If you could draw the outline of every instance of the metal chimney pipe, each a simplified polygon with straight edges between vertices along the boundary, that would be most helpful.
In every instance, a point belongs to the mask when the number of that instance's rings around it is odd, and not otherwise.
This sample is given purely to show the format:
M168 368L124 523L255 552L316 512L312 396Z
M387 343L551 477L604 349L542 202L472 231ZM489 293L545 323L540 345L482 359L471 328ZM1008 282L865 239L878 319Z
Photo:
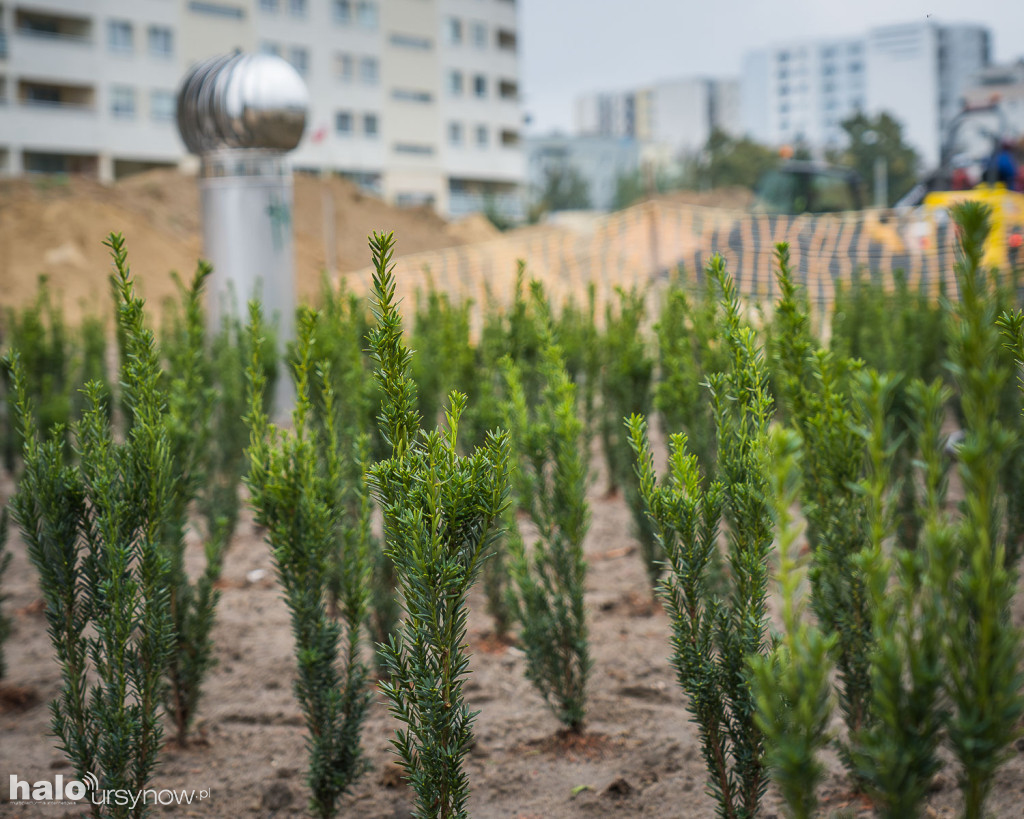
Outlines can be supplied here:
M200 156L200 184L204 254L214 267L208 297L209 330L217 333L225 317L236 317L246 322L249 299L260 300L268 320L275 323L279 350L293 337L295 305L292 214L293 176L284 154L297 146L305 129L309 100L306 84L291 65L278 56L235 54L210 58L194 66L182 80L177 99L177 120L180 133L189 151ZM282 409L280 389L277 409Z

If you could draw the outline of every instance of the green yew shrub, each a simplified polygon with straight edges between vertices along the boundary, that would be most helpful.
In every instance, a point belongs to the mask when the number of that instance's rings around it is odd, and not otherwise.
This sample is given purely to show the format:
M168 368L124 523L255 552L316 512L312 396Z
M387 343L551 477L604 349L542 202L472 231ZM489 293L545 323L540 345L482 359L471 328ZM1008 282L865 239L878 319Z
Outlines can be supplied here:
M768 560L773 538L768 432L773 412L765 360L752 329L742 325L736 289L718 255L708 265L723 294L722 336L729 351L729 369L708 378L718 437L716 479L705 487L695 455L687 451L684 433L670 436L668 481L658 486L644 418L635 414L628 419L630 443L636 453L641 496L668 560L668 573L660 588L673 629L673 662L699 731L711 789L722 817L754 817L767 784L764 736L755 719L756 705L748 662L752 656L765 655L771 648L766 607ZM727 523L729 592L725 599L710 595L711 568L721 522Z
M527 675L562 722L571 730L580 731L586 711L586 685L591 666L584 600L586 568L582 544L588 525L587 492L588 472L583 421L579 419L575 387L565 369L561 349L550 336L545 341L545 357L540 366L541 393L537 404L527 404L521 368L508 358L502 361L508 396L505 413L514 452L518 454L518 469L513 472L516 503L527 511L540 534L529 554L513 519L510 524L509 539L512 582L510 595L527 661Z
M416 817L466 817L469 782L462 764L472 742L473 713L464 704L463 687L468 670L466 597L493 542L493 526L501 519L508 499L509 441L505 433L491 433L484 444L465 457L457 453L459 422L466 406L465 396L453 391L450 396L445 428L424 433L420 428L416 386L410 376L411 353L402 339L402 323L395 300L395 282L392 269L393 235L374 235L370 243L373 256L376 327L370 332L369 341L383 398L380 422L382 435L392 454L371 468L368 480L384 517L386 549L395 567L406 616L386 645L379 646L391 678L380 686L401 726L393 742L416 798Z
M806 561L796 553L795 545L801 530L791 511L800 494L800 438L792 429L776 428L771 437L772 510L778 535L779 568L778 578L783 606L783 633L767 655L751 655L749 660L757 709L755 717L766 743L765 763L793 819L811 819L818 809L817 790L827 771L817 755L830 740L828 727L832 712L831 669L830 656L834 649L837 635L827 634L804 618L800 587L807 574Z
M990 231L990 209L977 203L966 203L953 210L962 237L956 268L960 297L950 317L950 364L959 394L966 429L964 439L958 449L958 468L964 490L963 515L954 530L960 561L958 577L946 587L945 692L952 706L948 727L949 744L961 767L960 780L968 819L981 818L996 770L1004 763L1024 709L1021 633L1011 625L1008 615L1017 580L1009 564L1000 477L1005 457L1016 449L1016 431L1005 426L1000 419L1000 397L1011 371L1001 364L999 333L996 324L998 305L992 272L982 266L983 247Z
M809 330L809 312L806 299L792 280L787 245L777 246L778 278L781 294L775 310L773 344L780 395L787 419L803 440L801 501L807 521L807 536L813 557L810 570L812 608L825 632L835 636L834 650L839 680L839 704L850 732L867 727L871 689L869 656L874 642L872 608L863 574L856 566L857 555L870 544L865 496L857 487L864 469L864 441L856 426L858 420L850 393L849 375L857 364L817 348Z
M335 816L338 801L367 767L361 745L361 731L371 699L367 666L361 657L362 635L367 613L370 568L365 538L355 538L342 550L338 602L340 621L329 615L328 598L341 527L355 525L347 519L347 458L335 424L335 395L327 363L318 371L323 408L322 423L314 423L313 394L315 313L301 313L294 371L296 399L291 433L271 425L264 409L265 382L257 353L249 369L250 470L246 478L258 522L266 527L278 577L290 613L298 671L294 689L307 723L309 756L308 782L311 792L311 810L319 817ZM258 306L251 307L250 335L254 352L260 347L263 326Z
M216 401L205 343L205 318L202 306L202 289L213 268L201 262L189 287L181 286L182 313L163 345L168 367L165 379L169 421L168 426L169 455L175 479L168 490L169 509L161 540L170 568L170 606L175 635L173 651L169 654L164 705L174 724L178 743L184 744L198 707L203 679L215 661L211 636L219 594L214 585L220 577L224 553L230 534L226 521L208 523L204 544L205 564L203 573L193 582L185 568L185 538L191 505L207 481L217 479L208 474L206 461L209 453L218 446L211 441L211 417ZM237 494L237 480L232 487Z
M16 354L12 362L15 402L23 439L24 471L12 505L34 566L39 570L49 632L61 670L61 689L51 707L53 731L80 780L87 772L97 776L103 789L144 790L156 765L162 738L160 713L163 679L174 638L169 589L170 567L161 539L167 527L175 476L170 451L168 400L161 388L161 368L153 333L144 327L142 300L136 297L122 237L114 233L108 239L116 267L115 285L119 328L125 351L120 374L124 406L130 409L130 421L122 438L111 429L104 387L95 381L85 385L86 412L70 427L78 459L72 465L67 459L62 429L44 439L34 412L24 365ZM111 816L145 815L146 807L110 806Z
M34 304L20 311L9 310L3 334L5 345L10 351L17 351L25 368L27 389L44 435L48 435L59 426L66 432L71 422L81 417L88 404L81 389L87 381L95 381L105 386L109 384L106 361L106 338L103 321L95 317L85 317L77 329L68 327L60 304L53 301L46 277L40 277L38 294ZM17 454L21 447L18 429L8 414L8 420L0 434L4 467L10 472L15 472ZM5 393L10 393L11 381L9 370L0 368Z
M606 308L605 328L600 338L601 364L600 399L598 428L608 469L610 493L621 489L631 513L634 535L639 543L641 556L653 588L661 575L665 556L656 536L654 528L645 511L629 445L622 435L622 421L635 414L649 415L651 410L654 361L644 337L643 324L646 316L645 295L637 290L625 291L619 287L617 309L610 303Z
M865 373L860 386L869 470L861 485L868 504L867 527L870 542L854 563L864 576L874 622L874 640L869 657L871 688L867 706L870 717L850 738L850 759L861 782L884 817L917 817L940 764L937 753L943 734L942 682L944 670L942 655L944 598L955 560L951 533L941 520L946 470L943 462L941 430L948 390L937 380L928 385L916 379L906 391L914 411L911 422L914 444L923 464L924 507L920 543L914 548L905 547L892 537L895 520L890 483L891 463L896 450L891 443L891 404L899 379L870 370Z
M714 479L715 445L715 420L706 385L708 375L725 370L728 365L728 352L718 334L718 300L713 279L706 278L702 287L683 278L681 273L667 291L663 307L656 326L660 375L654 393L654 405L659 412L665 429L686 432L689 450L695 454L706 480Z
M12 556L7 549L9 518L7 506L5 504L0 514L0 680L4 677L7 669L3 646L11 634L12 626L10 617L3 612L3 605L8 596L2 593L2 580L11 560Z

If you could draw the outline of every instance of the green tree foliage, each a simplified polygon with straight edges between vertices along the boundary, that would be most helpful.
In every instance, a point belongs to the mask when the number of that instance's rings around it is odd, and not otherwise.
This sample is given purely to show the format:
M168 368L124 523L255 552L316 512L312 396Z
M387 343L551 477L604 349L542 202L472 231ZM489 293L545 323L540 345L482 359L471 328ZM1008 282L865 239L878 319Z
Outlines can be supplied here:
M581 730L586 710L586 685L591 666L584 602L586 567L582 545L588 524L587 486L588 470L583 424L578 415L575 384L569 379L559 346L549 336L540 370L542 388L538 403L528 405L520 369L509 357L502 362L507 386L506 421L519 464L513 478L517 503L528 512L540 535L529 555L513 521L509 536L512 580L511 595L527 660L527 674L558 717L570 730Z
M800 494L800 438L793 430L777 428L772 436L773 464L771 468L773 514L779 538L779 582L783 606L784 633L768 654L749 657L753 690L757 705L756 719L766 743L765 761L793 819L811 819L818 809L817 790L827 771L817 755L829 741L828 726L832 711L830 660L836 638L804 619L799 587L806 574L806 562L795 551L800 528L791 511Z
M444 429L421 432L416 387L409 374L411 353L402 340L402 323L395 300L395 283L391 262L394 247L392 234L374 235L370 243L373 255L376 326L368 336L383 397L380 426L391 455L371 468L369 482L384 516L386 550L395 565L406 616L387 644L379 647L392 677L380 686L401 726L393 742L416 798L416 817L443 819L467 816L469 782L462 763L471 746L474 715L464 705L463 688L469 664L466 648L467 616L466 597L493 540L492 529L507 505L509 458L508 435L494 432L470 456L459 456L456 443L466 397L452 391Z
M917 183L919 158L915 150L904 141L902 124L886 111L872 117L859 111L841 122L848 144L844 152L839 156L839 160L856 171L864 184L874 186L876 161L883 160L887 170L888 206L892 206Z
M640 492L670 566L661 590L673 629L673 660L681 686L689 698L688 707L698 725L711 788L721 817L754 817L767 784L764 737L755 720L756 707L748 658L768 653L772 643L767 633L767 562L773 539L768 433L773 411L764 357L752 329L742 324L736 289L720 257L714 257L708 271L720 285L723 296L722 334L731 355L727 372L711 375L709 382L718 435L717 479L704 488L695 456L686 451L686 436L680 433L670 436L668 481L658 486L644 418L634 414L628 421L630 442L637 456ZM725 599L710 594L709 585L720 522L727 522L730 587Z
M44 440L34 413L24 366L16 356L13 361L14 392L23 438L24 471L12 506L27 545L30 560L40 573L49 632L61 669L62 686L52 706L54 733L80 779L88 773L98 776L102 789L144 790L156 765L162 736L160 708L164 674L174 638L168 584L170 567L161 541L168 519L174 474L170 451L168 397L161 387L161 368L153 333L144 327L142 300L136 297L122 237L114 233L108 239L116 267L115 285L119 328L126 354L120 372L124 406L130 410L130 421L122 437L110 427L105 391L97 381L85 385L86 410L71 429L79 459L75 465L67 463L62 429ZM111 816L142 816L149 810L141 804L135 808L112 805L107 808Z
M584 210L592 206L588 183L576 167L567 163L550 164L544 171L544 181L533 210L539 214L567 210Z
M698 164L698 176L704 186L711 188L738 186L753 188L763 173L778 166L781 161L778 153L745 137L735 138L719 128L714 128L707 141Z
M358 522L347 520L351 449L346 451L335 423L337 416L329 362L316 369L313 359L316 315L308 310L301 315L294 373L297 396L291 433L271 425L264 409L265 380L258 355L254 355L249 370L250 471L246 478L258 522L267 529L277 574L290 612L298 674L293 687L305 717L308 735L311 811L319 817L335 816L338 801L366 768L360 737L371 695L367 686L368 668L359 655L369 599L369 560L365 538L342 539L342 527L358 527ZM251 308L250 336L252 350L260 349L263 323L257 305ZM328 613L330 585L336 571L340 574L337 604L341 621ZM314 371L321 386L321 423L315 423L312 393ZM338 558L339 539L345 547Z

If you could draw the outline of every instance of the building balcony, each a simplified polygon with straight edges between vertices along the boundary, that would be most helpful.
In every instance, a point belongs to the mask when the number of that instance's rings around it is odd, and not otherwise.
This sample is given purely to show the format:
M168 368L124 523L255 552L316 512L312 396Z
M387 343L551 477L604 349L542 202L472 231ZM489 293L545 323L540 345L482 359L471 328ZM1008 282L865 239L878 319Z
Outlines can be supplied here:
M85 37L32 33L16 30L10 45L17 63L19 75L32 77L58 79L73 79L97 75L101 54L90 38Z

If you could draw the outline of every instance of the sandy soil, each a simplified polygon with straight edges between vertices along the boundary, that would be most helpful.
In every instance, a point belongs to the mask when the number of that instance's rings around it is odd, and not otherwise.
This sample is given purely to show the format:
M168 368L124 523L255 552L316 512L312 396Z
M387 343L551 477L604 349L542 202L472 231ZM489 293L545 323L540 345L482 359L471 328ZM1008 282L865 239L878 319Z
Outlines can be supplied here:
M110 298L106 280L111 268L109 252L101 243L112 230L123 233L141 292L154 312L177 291L167 271L175 270L188 277L202 251L198 188L195 178L172 171L159 170L137 175L109 187L83 177L47 177L0 180L0 307L23 307L35 299L39 275L47 276L73 324L82 314L107 315ZM413 253L490 239L498 232L482 215L449 224L427 208L399 209L363 193L353 184L338 177L326 181L301 173L295 177L294 207L296 284L298 301L307 303L318 294L327 259L324 237L324 206L333 212L335 239L334 263L339 271L359 270L368 263L367 237L373 230L395 230L398 254Z
M524 654L488 639L489 622L480 593L471 596L471 678L466 688L470 706L480 711L467 768L472 784L471 814L479 819L553 819L560 817L712 817L715 807L705 792L705 774L697 737L668 659L670 629L662 609L651 604L645 576L629 530L628 511L620 498L602 496L600 479L591 493L592 523L585 547L590 563L587 596L594 661L586 734L569 743L558 736L558 723L524 677ZM186 748L168 746L153 785L162 788L212 789L210 798L187 808L164 809L174 815L208 818L303 816L307 798L302 718L292 695L293 659L287 612L273 581L269 553L250 517L244 518L226 561L223 596L214 633L218 662L207 684L196 740ZM14 560L4 581L7 611L14 612L14 633L6 648L10 671L5 685L22 691L28 703L7 703L0 711L0 779L5 783L11 771L30 781L73 772L48 736L49 714L45 703L57 693L58 677L40 609L36 578L16 535L12 544ZM410 816L411 799L388 743L396 726L378 700L363 733L372 768L345 799L340 815L362 819L399 819ZM1022 739L997 777L989 814L998 817L1024 817L1024 743ZM853 796L833 754L823 795L827 816L870 816L870 804ZM935 780L926 816L951 818L959 813L954 769L949 765ZM7 804L7 784L0 785L0 817L77 816L60 807L28 808ZM776 795L769 791L764 817L782 816ZM1018 595L1014 621L1024 623L1024 608ZM266 574L253 582L255 570Z

